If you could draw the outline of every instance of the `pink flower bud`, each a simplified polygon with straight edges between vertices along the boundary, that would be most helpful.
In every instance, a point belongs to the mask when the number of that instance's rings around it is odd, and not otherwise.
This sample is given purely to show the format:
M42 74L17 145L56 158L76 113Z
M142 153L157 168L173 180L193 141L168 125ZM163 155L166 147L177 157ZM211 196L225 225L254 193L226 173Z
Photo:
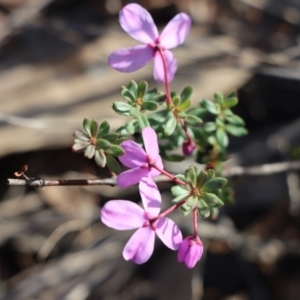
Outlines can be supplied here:
M183 142L182 146L182 150L184 155L189 156L193 153L196 147L196 145L193 140L189 139L191 140L187 140Z
M196 238L191 236L187 236L180 245L179 247L178 256L178 262L184 262L187 267L191 269L195 266L195 265L200 259L202 255L203 251L203 246L201 241L199 237L197 236Z

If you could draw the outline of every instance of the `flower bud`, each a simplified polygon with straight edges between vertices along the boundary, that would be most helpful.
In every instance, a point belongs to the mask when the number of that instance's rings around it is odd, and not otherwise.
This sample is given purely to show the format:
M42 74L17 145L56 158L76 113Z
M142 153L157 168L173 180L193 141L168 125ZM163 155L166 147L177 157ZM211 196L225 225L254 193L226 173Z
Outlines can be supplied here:
M187 236L182 242L179 247L178 256L178 262L184 262L187 267L191 269L195 266L195 265L200 259L202 255L203 251L203 246L201 241L199 237L197 236L196 238L191 236Z
M182 145L182 150L184 155L186 156L190 156L194 151L196 147L196 146L195 142L191 139L184 141Z

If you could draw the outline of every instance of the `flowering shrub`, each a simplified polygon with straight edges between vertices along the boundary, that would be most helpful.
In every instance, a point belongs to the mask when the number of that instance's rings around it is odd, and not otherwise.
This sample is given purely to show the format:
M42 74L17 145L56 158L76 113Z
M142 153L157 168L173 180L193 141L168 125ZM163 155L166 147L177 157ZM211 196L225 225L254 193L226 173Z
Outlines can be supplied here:
M137 204L130 201L121 199L108 201L101 210L101 221L106 225L117 230L137 229L124 247L123 257L138 264L144 263L152 256L156 234L165 245L172 250L178 250L178 262L184 262L188 268L193 268L201 258L203 251L203 246L197 231L199 217L212 218L218 216L218 209L225 204L233 202L231 186L222 175L222 164L227 158L227 149L229 142L228 134L239 137L247 133L244 127L244 121L230 110L239 102L233 92L228 97L216 92L213 100L205 99L200 101L199 106L191 107L192 87L187 85L180 93L170 92L169 82L173 79L177 69L177 62L170 49L182 44L190 30L191 20L187 14L179 13L169 22L160 35L150 14L138 4L128 4L120 11L119 20L122 28L132 37L143 44L114 51L108 58L109 64L115 69L122 72L132 72L144 66L153 58L154 62L154 80L165 85L165 92L158 92L157 89L148 90L148 84L144 80L138 83L132 80L120 90L123 101L115 101L111 107L117 113L130 119L115 132L111 132L107 120L98 125L94 120L85 119L83 123L84 131L76 130L73 151L83 151L87 158L95 157L96 163L102 167L106 166L117 175L116 181L119 187L125 187L139 183L139 190L144 209ZM158 175L164 176L174 183L171 190L173 197L171 206L161 213L161 196L154 180ZM180 208L185 216L191 214L193 234L183 239L179 227L167 216L175 210ZM171 174L163 167L163 159L175 162L183 161L187 156L193 158L196 164L187 168L183 174ZM124 166L129 168L122 172ZM200 171L199 164L203 166Z

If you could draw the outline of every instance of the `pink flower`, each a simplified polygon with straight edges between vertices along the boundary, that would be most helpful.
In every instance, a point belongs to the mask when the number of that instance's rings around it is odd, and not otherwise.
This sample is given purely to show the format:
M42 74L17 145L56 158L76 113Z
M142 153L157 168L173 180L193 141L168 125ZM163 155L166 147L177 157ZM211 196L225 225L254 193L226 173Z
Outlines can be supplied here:
M140 193L145 211L135 203L125 200L115 200L107 202L102 209L101 214L101 219L103 223L109 227L120 230L138 229L131 237L125 246L123 252L123 256L125 260L131 260L138 264L145 263L151 256L154 250L155 232L166 246L173 250L177 250L182 240L182 235L180 230L174 222L168 218L162 217L155 219L159 214L161 207L161 196L157 187L151 177L146 177L141 179L139 186Z
M162 50L166 61L168 82L172 81L177 68L177 62L172 53L168 49L174 48L183 43L190 29L191 23L190 17L184 13L179 13L169 22L160 35L149 12L137 4L128 4L119 12L119 21L122 28L132 37L143 44L128 48L123 48L111 53L108 59L110 66L119 71L124 72L132 72L144 67L154 56L154 79L160 83L165 83L164 74L163 62L158 52L158 48Z
M147 127L142 130L142 135L146 151L138 144L136 142L129 140L123 142L119 145L125 150L125 154L119 157L120 162L127 167L132 169L125 171L118 175L117 180L118 186L123 187L129 186L138 183L142 178L147 176L154 177L158 176L160 172L149 165L149 164L153 164L157 165L160 169L164 169L163 168L162 160L159 154L159 149L158 145L157 136L154 130L150 127Z
M184 262L188 268L192 269L195 265L200 259L202 255L203 251L203 246L201 241L199 237L198 236L195 238L191 236L187 236L180 245L178 253L178 261L180 262Z

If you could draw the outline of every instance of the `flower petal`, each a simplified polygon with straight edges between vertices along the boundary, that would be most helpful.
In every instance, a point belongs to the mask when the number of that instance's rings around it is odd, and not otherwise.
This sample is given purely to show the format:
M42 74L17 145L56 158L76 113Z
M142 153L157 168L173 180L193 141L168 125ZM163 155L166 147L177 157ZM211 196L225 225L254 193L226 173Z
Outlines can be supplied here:
M156 232L158 236L165 245L169 248L173 250L177 250L179 247L182 241L182 236L181 232L179 228L171 219L163 217L164 218L159 219L155 225L156 225Z
M144 263L150 258L152 254L154 249L155 237L155 233L153 229L149 226L145 227L142 227L137 230L131 237L125 246L123 252L123 256L125 260L131 260L138 264L140 264Z
M173 79L177 69L177 62L173 54L168 50L166 50L162 52L164 55L167 68L167 79L170 83ZM154 79L159 83L163 83L165 82L164 73L164 69L162 60L160 55L159 52L156 52L154 58Z
M125 187L139 183L142 177L147 177L149 173L149 169L147 168L143 168L137 167L123 172L117 176L117 183L119 187Z
M191 24L191 20L189 16L187 14L183 13L179 13L169 22L162 32L159 39L160 41L160 45L161 45L167 49L175 48L177 46L183 43L187 36L190 30Z
M187 255L189 251L190 247L190 243L191 237L188 237L184 239L180 245L177 258L178 260L178 262L184 262Z
M139 189L143 204L145 211L151 215L147 218L152 218L156 217L159 213L161 208L161 196L156 184L155 183L152 178L148 177L143 177L140 182L139 185Z
M124 31L128 33L132 37L137 40L145 44L154 43L158 37L158 33L157 28L149 12L137 4L128 4L120 11L119 16L119 20L120 24Z
M142 129L142 134L144 145L146 152L152 159L156 159L156 158L159 154L159 150L157 136L156 132L150 127L145 127L147 128Z
M144 150L140 145L133 141L129 140L128 140L121 143L120 146L124 149L125 153L125 154L119 157L118 157L122 164L126 166L126 167L133 168L139 167L143 165L148 162L147 161L146 153Z
M191 269L192 268L193 268L200 259L202 255L203 251L203 246L201 246L195 243L196 244L191 245L188 253L189 254L185 256L185 260L184 261L187 267Z
M108 58L109 65L113 68L121 72L132 72L137 70L143 67L152 59L153 55L153 49L147 45L138 45L133 47L127 48L123 48L115 51L110 54Z
M101 211L101 221L107 226L119 230L124 230L135 229L141 227L145 222L147 220L145 212L140 206L133 202L125 200L113 200L107 202L103 207Z

